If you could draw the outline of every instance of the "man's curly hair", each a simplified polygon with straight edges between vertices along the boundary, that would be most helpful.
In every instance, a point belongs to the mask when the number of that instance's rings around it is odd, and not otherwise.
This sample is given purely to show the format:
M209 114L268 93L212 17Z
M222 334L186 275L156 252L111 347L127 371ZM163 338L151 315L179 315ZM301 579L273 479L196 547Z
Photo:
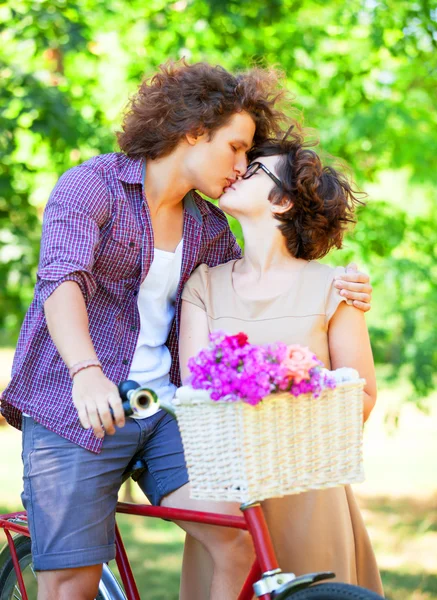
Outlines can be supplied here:
M279 101L285 96L279 85L279 75L275 70L255 68L236 75L230 73L220 66L213 66L203 62L190 65L183 60L176 62L169 61L159 66L159 71L152 77L143 81L128 105L121 131L117 133L120 149L130 157L143 157L154 159L168 155L186 134L200 135L208 132L212 137L217 129L225 125L235 113L245 111L251 115L256 125L254 145L260 144L265 140L279 134L284 115L278 107Z

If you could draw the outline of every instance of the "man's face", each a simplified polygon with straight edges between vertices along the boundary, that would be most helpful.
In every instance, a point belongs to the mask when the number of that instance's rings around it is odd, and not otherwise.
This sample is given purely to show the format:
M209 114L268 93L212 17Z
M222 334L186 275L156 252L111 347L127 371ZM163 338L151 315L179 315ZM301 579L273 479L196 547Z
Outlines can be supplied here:
M187 156L186 165L190 178L193 182L193 187L211 198L215 199L221 196L226 189L240 176L244 174L247 166L247 160L246 153L252 145L256 127L253 119L248 113L243 112L234 114L226 125L216 130L212 138L206 133L191 141Z

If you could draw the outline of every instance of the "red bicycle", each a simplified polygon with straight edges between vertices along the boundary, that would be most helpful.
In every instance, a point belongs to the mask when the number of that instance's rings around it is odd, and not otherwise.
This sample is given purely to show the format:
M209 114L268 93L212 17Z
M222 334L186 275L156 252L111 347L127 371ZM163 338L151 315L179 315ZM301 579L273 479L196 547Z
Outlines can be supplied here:
M247 530L252 538L255 551L255 560L239 593L238 600L250 600L254 597L264 600L381 600L381 596L368 590L352 585L326 581L336 576L332 572L311 573L297 577L292 573L283 573L276 558L268 528L260 502L255 501L241 505L242 516L231 516L220 514L125 503L118 503L116 512L153 518L200 523ZM0 600L35 600L37 587L36 576L32 564L30 534L27 525L27 517L25 511L0 516L0 528L5 530L7 543L0 555ZM136 584L119 529L116 524L116 560L123 586L121 587L108 565L104 565L97 600L148 600L146 595L141 596ZM131 404L138 410L146 409L148 404L157 400L148 391L140 388L134 389L130 386L121 391L126 413L132 412ZM166 411L172 413L171 407L163 407Z

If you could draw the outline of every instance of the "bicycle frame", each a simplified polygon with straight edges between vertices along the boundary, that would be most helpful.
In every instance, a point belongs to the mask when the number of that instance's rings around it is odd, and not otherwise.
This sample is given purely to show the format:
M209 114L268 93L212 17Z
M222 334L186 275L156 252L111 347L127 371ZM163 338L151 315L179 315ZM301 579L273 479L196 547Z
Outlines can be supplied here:
M136 515L148 517L199 523L235 528L249 531L253 540L256 557L240 592L237 600L252 600L254 593L254 585L261 577L280 572L267 525L260 504L255 503L242 506L243 516L230 516L221 514L126 503L117 503L117 513ZM28 599L11 531L31 537L28 528L24 523L28 520L25 512L18 512L0 516L0 528L4 529L11 554L13 563L17 577L17 581L23 600ZM116 523L115 539L116 547L116 561L125 591L127 600L141 600L119 529ZM262 600L271 600L271 593L256 596Z

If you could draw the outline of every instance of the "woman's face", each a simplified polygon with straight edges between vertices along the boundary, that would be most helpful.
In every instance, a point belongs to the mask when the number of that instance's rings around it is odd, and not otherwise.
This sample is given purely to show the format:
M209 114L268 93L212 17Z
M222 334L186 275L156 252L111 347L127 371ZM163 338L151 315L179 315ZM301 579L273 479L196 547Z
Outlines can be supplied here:
M271 215L272 210L272 206L268 198L271 191L275 184L271 177L259 167L254 174L247 179L239 179L235 182L220 196L219 203L220 208L228 214L236 218L247 216L254 218L267 214ZM278 177L277 168L280 156L276 155L275 156L261 157L254 160L251 164L256 163L262 163L274 176ZM251 169L249 165L247 174L250 174Z

